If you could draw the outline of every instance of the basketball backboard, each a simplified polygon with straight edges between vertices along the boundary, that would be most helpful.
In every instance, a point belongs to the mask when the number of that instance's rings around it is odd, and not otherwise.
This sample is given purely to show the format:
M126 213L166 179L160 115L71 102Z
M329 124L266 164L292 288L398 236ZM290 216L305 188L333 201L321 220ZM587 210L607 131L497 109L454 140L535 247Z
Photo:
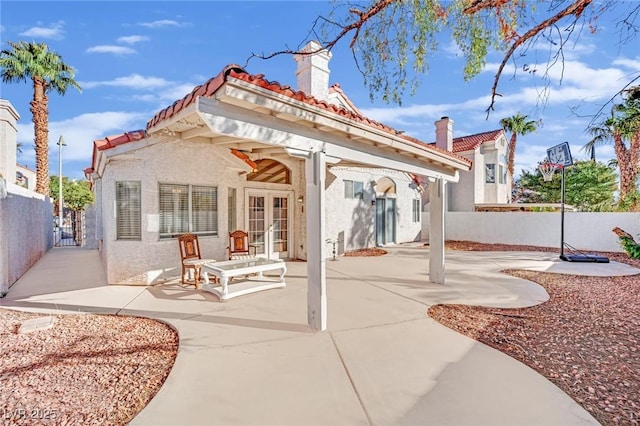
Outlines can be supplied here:
M547 154L549 162L562 165L563 167L572 166L573 162L568 142L564 142L551 148L547 149Z

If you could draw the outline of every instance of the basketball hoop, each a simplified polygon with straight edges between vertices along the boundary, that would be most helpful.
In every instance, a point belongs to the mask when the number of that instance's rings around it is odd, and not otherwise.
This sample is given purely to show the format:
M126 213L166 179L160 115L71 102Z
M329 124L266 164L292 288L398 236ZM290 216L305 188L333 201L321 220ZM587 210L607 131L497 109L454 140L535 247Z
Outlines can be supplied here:
M544 179L544 181L552 181L553 177L553 175L556 169L560 169L563 165L549 162L543 162L539 164L538 168L540 171Z

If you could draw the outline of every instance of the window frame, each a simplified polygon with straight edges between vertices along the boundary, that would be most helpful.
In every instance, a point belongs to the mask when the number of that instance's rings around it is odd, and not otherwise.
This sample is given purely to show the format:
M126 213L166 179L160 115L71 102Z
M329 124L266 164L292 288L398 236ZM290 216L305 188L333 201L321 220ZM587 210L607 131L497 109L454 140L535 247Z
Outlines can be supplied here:
M116 240L123 241L141 241L142 237L142 200L141 181L115 181L115 199L114 204ZM127 229L130 232L124 232L123 228Z
M500 185L501 184L506 184L507 182L507 169L505 165L501 164L499 164L498 177Z
M236 219L237 213L237 192L236 188L232 187L228 187L227 201L228 203L227 209L228 215L228 231L231 232L235 231L237 228L237 223Z
M413 223L417 223L421 222L421 199L413 199L412 202L412 213Z
M159 239L170 239L187 232L203 236L219 236L219 219L218 186L212 185L199 185L158 182L158 208L159 220L158 233ZM202 198L206 199L207 195L212 196L211 205L211 209L198 209L199 203L197 197L201 194L205 195ZM202 220L195 215L199 212L204 213L204 223L206 227L208 219L210 228L203 230L197 230L196 228ZM162 207L165 203L173 208L173 212L165 212ZM172 230L170 224L166 223L167 217L171 217L172 225L176 226L177 230ZM169 191L176 195L172 201L167 196ZM183 204L182 210L179 205L176 210L175 202ZM206 217L209 215L213 216L213 220ZM187 191L182 193L180 189ZM176 213L178 217L173 217ZM207 194L207 190L211 192Z
M360 199L360 200L364 199L364 182L358 181L348 180L344 180L344 198L347 199Z
M486 163L485 166L485 183L494 184L496 183L496 174L495 163Z

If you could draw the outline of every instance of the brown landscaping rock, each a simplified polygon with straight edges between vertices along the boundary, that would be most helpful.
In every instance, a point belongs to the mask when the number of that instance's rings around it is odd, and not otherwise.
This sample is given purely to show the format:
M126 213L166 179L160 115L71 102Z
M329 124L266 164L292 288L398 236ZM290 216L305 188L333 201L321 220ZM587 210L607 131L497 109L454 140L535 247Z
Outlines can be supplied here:
M506 273L538 283L549 293L550 299L541 305L519 309L501 309L459 305L438 305L430 307L427 314L442 324L505 353L534 369L554 383L592 414L602 425L640 425L640 276L610 277L590 277L517 270L506 271ZM483 248L502 251L515 249L511 246L456 242L447 246L467 250L479 250ZM640 267L640 262L622 253L601 253L616 261Z

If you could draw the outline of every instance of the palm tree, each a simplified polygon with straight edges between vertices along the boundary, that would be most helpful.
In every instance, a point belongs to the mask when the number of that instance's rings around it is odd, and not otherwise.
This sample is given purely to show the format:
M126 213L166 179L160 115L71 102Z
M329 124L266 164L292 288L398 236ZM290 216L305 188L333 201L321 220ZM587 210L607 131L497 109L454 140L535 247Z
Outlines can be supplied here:
M511 177L511 187L514 188L514 176L515 156L517 139L517 135L524 135L537 131L537 122L532 120L528 120L529 116L527 115L522 115L518 112L516 115L501 119L500 124L505 131L512 132L508 146L507 169Z
M638 166L640 158L640 100L637 95L640 91L640 85L629 90L625 96L623 103L614 105L611 112L611 116L604 121L587 128L593 139L583 146L582 150L593 154L596 146L605 144L613 141L620 178L619 187L619 194L621 199L637 190L636 183L638 175Z
M74 87L81 91L81 87L74 79L75 74L73 68L63 62L62 57L49 49L46 44L20 41L16 42L8 42L10 49L0 51L0 64L2 81L6 83L25 82L30 78L33 83L33 98L30 104L30 109L34 125L36 164L36 191L45 195L49 195L48 134L48 92L52 90L63 96L69 87Z

